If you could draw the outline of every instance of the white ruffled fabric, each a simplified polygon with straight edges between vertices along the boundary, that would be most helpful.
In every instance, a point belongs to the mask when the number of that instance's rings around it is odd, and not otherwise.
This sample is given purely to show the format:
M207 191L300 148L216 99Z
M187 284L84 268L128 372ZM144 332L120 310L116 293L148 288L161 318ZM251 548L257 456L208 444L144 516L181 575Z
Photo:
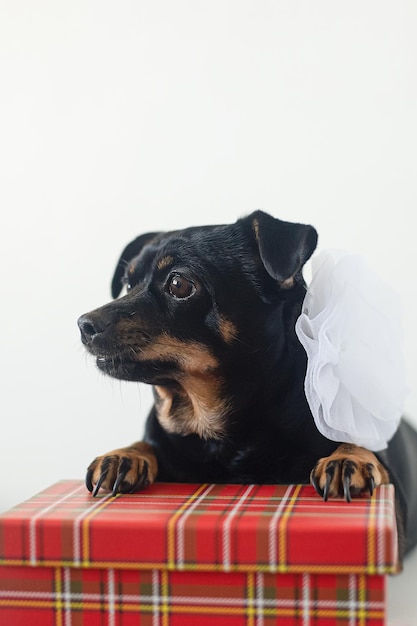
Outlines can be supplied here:
M405 369L401 346L402 338L398 296L368 269L360 256L338 251L325 251L312 260L313 277L305 298L301 315L296 324L296 332L307 353L308 359L305 383L305 393L317 427L321 434L333 441L353 443L375 451L383 450L396 431L402 414L406 394Z

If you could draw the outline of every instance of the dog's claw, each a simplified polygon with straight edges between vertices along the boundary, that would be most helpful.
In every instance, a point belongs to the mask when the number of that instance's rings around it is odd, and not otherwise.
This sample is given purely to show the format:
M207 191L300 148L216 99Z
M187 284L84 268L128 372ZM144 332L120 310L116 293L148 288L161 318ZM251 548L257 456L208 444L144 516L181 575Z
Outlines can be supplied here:
M86 485L87 488L90 493L93 491L94 487L92 480L93 474L94 474L94 470L91 468L89 468L87 472L85 481Z
M333 477L334 471L329 471L330 468L326 470L326 481L323 492L323 500L327 502L329 495L329 488Z
M319 485L315 472L315 468L316 469L315 467L311 473L310 479L313 486L317 493L322 497L323 497L323 491Z
M357 464L353 461L349 459L346 459L343 464L342 475L342 481L344 497L347 502L350 503L352 498L351 495L351 478L353 474L357 471Z
M344 496L345 500L349 503L351 502L350 483L350 474L346 473L343 478L343 488Z
M123 458L120 464L118 473L113 487L112 494L114 496L116 496L119 490L120 485L124 480L126 476L132 465L130 460L126 458Z
M106 478L111 464L111 459L110 457L106 457L103 461L101 467L101 473L97 483L92 494L94 498L98 493L99 491L101 486Z
M327 501L330 493L330 487L334 477L335 472L335 468L336 466L334 462L330 462L325 471L326 475L326 481L323 492L323 497L324 501Z
M127 473L127 470L123 472L120 472L117 476L116 480L113 487L112 494L113 497L116 496L119 490L119 488L125 477Z
M373 476L371 475L368 480L368 489L369 491L371 496L372 496L375 488L375 481Z
M102 484L106 477L108 472L108 468L105 468L102 472L96 485L92 494L94 498L98 493Z
M148 473L148 468L149 468L148 464L145 460L143 466L142 474L139 481L138 482L133 488L131 492L136 491L145 487L149 486Z

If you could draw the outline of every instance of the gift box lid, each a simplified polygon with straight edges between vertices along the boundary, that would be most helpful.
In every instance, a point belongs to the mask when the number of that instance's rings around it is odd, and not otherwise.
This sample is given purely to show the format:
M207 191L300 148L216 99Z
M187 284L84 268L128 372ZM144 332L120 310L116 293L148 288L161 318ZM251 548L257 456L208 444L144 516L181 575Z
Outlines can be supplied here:
M217 571L312 572L384 574L395 571L397 562L397 543L393 485L384 485L376 489L373 496L354 499L350 504L339 498L324 503L311 486L293 485L186 484L156 483L141 493L113 496L106 494L92 498L81 481L61 481L0 516L0 562L4 565L49 566Z

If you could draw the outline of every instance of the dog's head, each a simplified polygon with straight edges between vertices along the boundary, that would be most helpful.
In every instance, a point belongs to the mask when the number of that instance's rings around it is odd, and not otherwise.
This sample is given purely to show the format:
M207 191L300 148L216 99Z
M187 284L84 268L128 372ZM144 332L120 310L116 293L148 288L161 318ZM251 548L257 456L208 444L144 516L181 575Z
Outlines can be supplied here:
M78 322L83 343L96 358L99 369L116 378L154 384L160 420L168 430L184 433L194 432L207 437L220 435L222 418L231 402L228 383L250 357L268 348L269 335L267 331L272 312L288 303L301 303L304 291L301 269L316 248L317 232L310 226L280 221L261 211L257 211L231 225L195 227L175 232L146 234L137 238L125 248L117 265L112 284L114 301L81 317ZM127 293L118 299L124 285Z

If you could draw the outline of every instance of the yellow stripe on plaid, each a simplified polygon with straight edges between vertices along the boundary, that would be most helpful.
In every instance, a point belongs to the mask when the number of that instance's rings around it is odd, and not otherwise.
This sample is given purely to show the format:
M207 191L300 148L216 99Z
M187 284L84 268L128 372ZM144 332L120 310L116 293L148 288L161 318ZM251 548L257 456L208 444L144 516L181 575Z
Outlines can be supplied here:
M276 571L282 571L279 567L287 567L287 530L288 522L302 486L303 485L297 485L283 512L278 525L279 544L279 565ZM302 570L306 572L306 569Z
M247 578L247 597L248 601L247 608L247 626L255 626L255 617L256 613L255 604L255 596L256 590L255 577L255 573L248 573Z
M376 524L377 520L376 497L374 493L369 502L369 512L367 520L368 530L367 557L367 562L368 570L369 574L376 574Z
M173 515L169 521L167 530L168 536L167 538L168 544L167 548L168 564L169 569L174 569L176 565L175 554L175 534L177 523L181 517L204 490L209 486L205 483L200 486Z
M242 616L247 614L247 609L243 607L220 606L216 607L202 604L197 606L185 605L174 605L167 607L163 622L164 626L169 623L169 614L223 615ZM51 609L56 608L56 601L31 600L0 600L0 606L19 608L34 608ZM140 613L154 613L154 606L150 604L116 602L113 606L116 611ZM263 607L260 614L265 617L291 617L299 614L299 607L294 606L289 608L279 607ZM317 618L342 618L347 619L352 616L352 611L340 609L322 609L315 607L310 614ZM111 606L106 602L89 602L71 601L69 605L70 609L77 611L83 610L108 611ZM366 607L356 612L360 618L359 626L366 626L366 620L375 619L383 620L385 611L373 609L367 610ZM62 626L62 613L58 621L56 621L56 625ZM253 618L248 624L254 625Z
M370 568L367 564L361 565L305 565L285 564L277 565L273 570L269 564L232 564L229 572L244 573L258 572L275 574L300 573L325 574L354 574L375 575L375 567ZM135 570L144 571L148 570L173 571L178 570L175 563L168 567L165 562L131 562L96 561L85 564L86 566L101 570L111 568L119 570ZM181 567L181 571L190 572L224 572L223 564L196 564L188 563ZM80 567L72 561L60 561L52 560L43 562L37 567ZM29 566L29 560L7 560L0 564L10 566ZM378 570L377 575L394 574L398 573L397 567L390 565Z
M163 602L161 603L162 619L162 626L169 626L169 613L170 609L168 600L169 598L169 582L168 573L166 570L162 572L161 579L161 586Z
M359 579L358 592L359 608L357 613L359 620L359 626L366 626L367 613L366 608L366 581L365 576L361 575L357 578Z
M56 626L62 626L62 611L63 607L62 596L62 569L56 567L54 575L55 589L56 599L53 605L56 611Z
M247 609L238 607L202 605L197 606L183 605L173 605L167 609L167 613L163 613L163 626L169 625L169 614L208 615L227 615L240 617L247 614ZM0 606L15 608L52 609L56 607L56 603L52 601L36 600L0 600ZM313 608L311 614L316 619L349 619L352 615L352 611L336 609L327 609ZM117 611L125 613L135 613L150 614L154 612L154 608L152 604L133 603L125 604L118 602L111 606ZM261 616L274 618L285 617L296 617L299 613L300 608L295 606L290 608L278 607L274 608L262 607ZM107 602L82 602L76 601L69 604L71 611L86 611L88 616L88 611L108 611L110 607ZM358 611L360 621L358 626L366 626L368 620L384 620L384 611L364 608ZM56 624L62 626L62 615ZM254 625L253 619L247 624Z
M117 494L116 496L104 498L102 503L98 506L97 506L87 515L81 520L82 530L81 534L82 538L82 567L89 567L91 563L89 557L90 553L89 530L91 520L110 503L115 501L121 494ZM105 566L109 568L109 565Z

